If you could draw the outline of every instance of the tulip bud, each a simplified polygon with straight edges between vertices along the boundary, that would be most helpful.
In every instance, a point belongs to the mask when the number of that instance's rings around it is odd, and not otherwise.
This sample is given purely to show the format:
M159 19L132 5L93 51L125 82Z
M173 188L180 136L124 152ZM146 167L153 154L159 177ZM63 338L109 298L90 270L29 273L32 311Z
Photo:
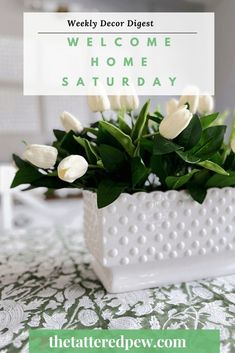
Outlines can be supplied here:
M92 96L88 96L88 104L91 111L96 112L102 112L110 109L110 103L109 99L107 95L90 95Z
M110 100L111 108L112 110L117 111L121 110L121 106L120 97L119 95L112 95L111 97L110 95Z
M231 144L231 148L234 153L235 153L235 137L233 140L232 138Z
M74 117L73 115L66 111L62 113L60 117L62 124L66 132L73 131L76 133L80 133L83 129L83 127L79 120Z
M23 158L27 161L39 168L46 169L52 168L55 165L58 153L57 149L53 147L44 145L34 144L29 144L31 145L27 145L26 149L23 154Z
M166 106L166 112L167 116L171 115L172 113L176 111L179 105L179 101L177 99L173 98L171 100L167 101Z
M190 112L194 114L196 113L198 109L199 99L199 91L197 87L189 87L184 91L188 93L186 95L182 95L179 100L179 107L184 105L187 103L189 104L189 108Z
M70 155L62 160L59 164L57 169L58 171L58 176L60 179L69 183L72 183L77 179L83 176L86 172L88 168L88 164L84 157L79 155Z
M199 98L199 104L198 109L199 113L203 115L203 114L210 113L213 111L214 107L214 101L212 96L207 94L203 95L202 94Z
M122 95L120 98L121 103L121 107L126 109L126 111L130 111L138 109L139 105L139 99L137 95Z
M193 116L193 114L188 110L186 106L182 106L184 107L177 108L179 109L172 114L164 118L161 122L159 126L159 131L161 135L167 139L173 139L177 137L189 124Z

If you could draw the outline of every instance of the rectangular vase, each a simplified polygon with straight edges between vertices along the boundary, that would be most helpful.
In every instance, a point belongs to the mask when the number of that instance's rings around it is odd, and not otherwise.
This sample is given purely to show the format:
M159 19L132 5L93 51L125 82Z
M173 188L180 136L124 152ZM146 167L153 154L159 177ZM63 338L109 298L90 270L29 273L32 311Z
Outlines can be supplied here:
M235 273L235 211L235 188L226 188L220 189L214 188L209 190L206 199L202 205L196 202L184 191L157 191L149 193L142 192L131 195L124 193L112 204L102 209L97 209L96 194L88 191L84 191L84 227L86 244L93 257L93 268L99 278L108 292L115 293L142 289L211 277Z

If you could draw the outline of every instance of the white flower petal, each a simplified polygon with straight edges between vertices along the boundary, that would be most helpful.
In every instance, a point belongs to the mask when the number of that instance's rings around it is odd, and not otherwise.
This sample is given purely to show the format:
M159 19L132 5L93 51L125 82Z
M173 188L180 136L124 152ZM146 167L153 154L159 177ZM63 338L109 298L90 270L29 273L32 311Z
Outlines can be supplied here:
M62 180L67 182L72 183L77 179L83 176L86 172L88 168L88 164L84 157L79 155L70 155L62 160L59 164L58 167L58 177Z

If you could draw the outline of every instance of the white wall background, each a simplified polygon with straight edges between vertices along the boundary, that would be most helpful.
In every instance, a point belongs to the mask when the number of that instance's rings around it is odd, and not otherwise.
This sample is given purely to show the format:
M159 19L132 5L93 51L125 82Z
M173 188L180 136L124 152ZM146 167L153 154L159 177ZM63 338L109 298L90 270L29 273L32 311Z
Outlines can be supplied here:
M215 49L215 64L216 94L216 101L217 109L221 110L227 108L231 109L235 109L235 37L235 24L234 20L235 10L235 0L223 0L218 2L215 8L215 24L216 22L215 31L216 44ZM209 10L213 10L214 8L213 4L207 7Z
M94 118L87 108L86 99L82 97L23 97L22 92L22 48L23 14L25 3L31 0L0 0L0 162L10 160L12 152L19 152L24 148L21 140L38 143L47 142L51 139L51 128L59 127L58 118L61 111L67 110L79 117L84 123ZM80 7L84 11L158 11L215 11L216 15L216 109L221 111L227 108L233 109L235 105L235 50L234 46L235 28L234 24L235 0L129 0L56 0L61 3L73 4ZM153 97L153 107L159 103L163 105L167 97ZM37 0L38 3L43 2L49 7L55 0Z

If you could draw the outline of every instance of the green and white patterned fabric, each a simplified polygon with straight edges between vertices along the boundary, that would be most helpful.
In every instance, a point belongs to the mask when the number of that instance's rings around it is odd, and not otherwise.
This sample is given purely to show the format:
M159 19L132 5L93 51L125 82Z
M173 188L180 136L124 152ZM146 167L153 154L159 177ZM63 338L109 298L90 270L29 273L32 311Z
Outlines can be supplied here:
M90 258L83 243L82 230L67 229L52 229L38 228L24 231L17 230L0 235L0 353L15 352L28 352L28 328L69 329L98 328L127 329L140 329L145 328L160 329L199 328L210 329L217 328L221 329L221 353L235 352L235 275L211 280L206 280L165 287L120 294L107 294L93 272L89 264Z

